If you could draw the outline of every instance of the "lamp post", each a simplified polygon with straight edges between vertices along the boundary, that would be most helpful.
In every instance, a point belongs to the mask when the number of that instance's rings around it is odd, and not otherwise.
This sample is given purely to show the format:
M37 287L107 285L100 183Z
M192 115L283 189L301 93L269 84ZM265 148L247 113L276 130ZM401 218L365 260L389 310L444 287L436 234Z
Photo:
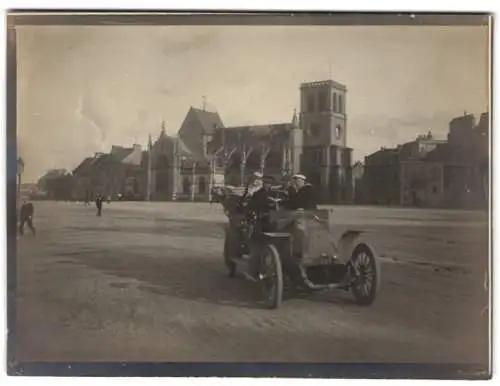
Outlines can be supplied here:
M21 197L21 187L22 175L24 171L24 167L25 165L23 160L20 156L17 161L17 189L18 201Z

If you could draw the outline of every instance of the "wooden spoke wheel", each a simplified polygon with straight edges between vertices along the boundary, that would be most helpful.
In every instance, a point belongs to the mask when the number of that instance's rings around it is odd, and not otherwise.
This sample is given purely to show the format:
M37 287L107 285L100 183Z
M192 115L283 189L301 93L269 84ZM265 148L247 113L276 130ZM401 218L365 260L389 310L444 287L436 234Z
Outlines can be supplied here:
M283 273L282 266L279 254L275 246L271 244L269 244L264 247L262 252L261 269L260 273L261 279L260 283L262 288L265 306L272 309L278 308L281 304L283 295Z
M369 306L374 302L380 285L381 277L380 266L372 249L366 244L357 245L352 254L350 262L351 266L351 273L352 277L351 290L356 300L357 304L364 306Z
M230 229L225 231L224 250L224 261L227 268L228 269L228 273L230 277L234 277L236 274L236 264L231 260L236 257L237 257L239 241L236 232Z

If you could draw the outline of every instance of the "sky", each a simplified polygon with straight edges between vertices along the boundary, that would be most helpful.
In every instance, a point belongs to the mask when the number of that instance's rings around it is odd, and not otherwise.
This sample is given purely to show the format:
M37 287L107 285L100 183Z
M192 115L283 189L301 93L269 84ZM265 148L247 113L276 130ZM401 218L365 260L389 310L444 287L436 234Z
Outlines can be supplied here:
M477 114L489 110L488 27L380 26L21 26L17 29L18 99L18 149L25 162L24 182L35 181L50 168L73 169L86 157L98 152L108 152L112 145L131 146L134 142L146 146L149 133L154 139L160 134L161 120L165 121L168 134L176 135L190 106L201 107L205 96L207 110L218 111L225 126L290 122L295 108L299 110L299 83L331 79L347 85L347 144L354 149L354 159L359 160L383 146L390 147L410 140L431 130L437 138L446 138L449 120L466 112Z

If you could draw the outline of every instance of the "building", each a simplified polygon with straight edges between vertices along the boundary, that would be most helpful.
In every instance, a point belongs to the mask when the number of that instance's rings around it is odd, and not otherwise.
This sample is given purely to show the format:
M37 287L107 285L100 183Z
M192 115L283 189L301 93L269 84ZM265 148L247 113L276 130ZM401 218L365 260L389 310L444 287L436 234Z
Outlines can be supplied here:
M365 157L364 164L363 183L366 195L365 198L367 204L386 205L399 205L401 200L400 193L400 171L399 148L381 148L380 150Z
M211 187L215 180L224 183L222 170L215 170L214 165L214 156L209 150L208 143L212 141L213 136L218 129L224 127L224 125L218 113L197 108L191 107L188 112L178 132L178 143L176 149L176 156L177 162L176 171L174 176L175 192L173 199L178 200L201 201L206 201L210 199Z
M345 203L353 201L354 191L352 180L352 149L346 146L347 139L346 86L331 80L318 82L304 83L300 85L300 114L298 118L295 112L290 122L229 127L225 127L217 113L191 108L188 113L179 132L176 156L179 161L176 186L175 200L208 200L211 186L218 184L243 185L254 171L259 171L276 177L300 172L306 175L318 191L320 201L324 203Z
M97 153L92 157L88 157L81 162L73 171L73 175L72 198L76 200L93 200L99 195L109 196L115 198L121 195L125 198L131 200L140 200L144 198L146 185L144 169L144 154L140 145L136 144L129 148L125 148L120 146L112 146L110 153Z
M219 113L191 107L175 137L167 135L163 121L159 137L154 142L150 137L146 151L142 151L139 145L129 148L113 147L109 154L97 154L84 160L74 171L74 197L80 199L92 199L98 193L113 196L120 193L129 199L199 201L210 201L211 187L222 184L244 185L252 173L258 171L277 177L302 172L317 189L320 203L352 203L354 199L354 188L352 172L352 149L346 146L347 141L346 86L331 80L318 82L304 83L300 85L300 113L298 117L295 111L290 122L229 127L225 127Z
M291 123L282 123L263 125L242 126L222 128L218 129L209 144L210 153L214 155L215 166L222 167L226 184L238 186L245 184L254 172L259 172L279 178L288 174L299 172L301 149L300 143L301 133L295 113Z
M458 207L475 208L487 206L489 194L489 167L490 163L489 150L489 131L490 125L488 113L482 113L478 124L473 115L465 113L460 117L455 118L449 123L448 146L449 155L446 167L446 180L449 185L449 198L451 205Z
M402 158L400 164L400 198L402 206L425 207L432 207L437 208L446 206L448 197L445 182L445 178L446 166L448 157L446 144L441 144L434 149L424 154L420 157L410 158Z
M301 170L318 189L321 202L328 203L347 203L353 201L352 176L352 149L346 146L347 142L347 125L346 100L347 88L343 85L331 80L301 84L300 91L301 108L300 119L300 127L302 131L302 148Z
M354 198L354 203L360 205L367 203L367 195L364 182L364 167L365 169L363 162L358 161L353 164L352 169L352 175Z
M165 122L162 120L160 133L157 139L153 142L151 136L149 137L148 148L144 158L144 162L146 177L146 187L144 190L146 191L145 200L162 201L171 200L175 192L174 183L174 173L176 166L175 150L177 145L177 139L166 134Z
M465 114L450 121L447 140L435 139L430 131L427 135L420 135L414 140L390 149L382 149L366 157L363 181L369 204L399 205L406 206L429 207L472 208L484 207L487 203L489 188L489 114L484 112L477 126L474 115Z

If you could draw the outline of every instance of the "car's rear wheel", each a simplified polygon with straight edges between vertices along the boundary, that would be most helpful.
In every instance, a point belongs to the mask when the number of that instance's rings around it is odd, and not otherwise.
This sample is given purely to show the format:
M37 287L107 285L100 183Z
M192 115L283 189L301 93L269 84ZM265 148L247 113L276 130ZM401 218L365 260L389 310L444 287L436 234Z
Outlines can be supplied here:
M228 270L229 277L234 277L236 274L236 265L232 259L236 257L238 251L237 247L239 241L235 232L230 229L225 231L224 252L224 261L226 266Z
M277 308L282 304L283 292L284 283L282 266L279 254L275 246L271 244L269 244L264 247L262 252L261 277L260 283L262 287L263 296L266 307L273 309Z

